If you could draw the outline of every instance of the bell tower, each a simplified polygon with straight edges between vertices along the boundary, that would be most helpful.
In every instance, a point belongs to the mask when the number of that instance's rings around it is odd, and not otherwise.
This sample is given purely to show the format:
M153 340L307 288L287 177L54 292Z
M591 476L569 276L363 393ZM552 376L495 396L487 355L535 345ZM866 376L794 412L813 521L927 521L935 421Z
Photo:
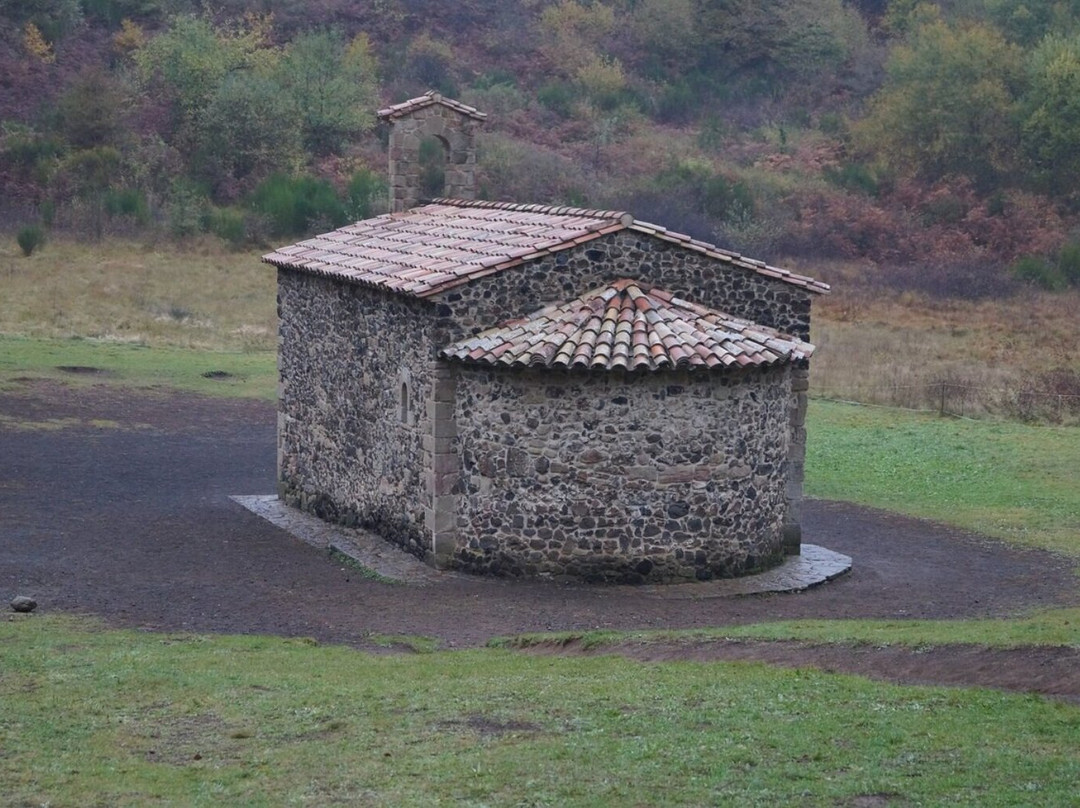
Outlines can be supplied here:
M476 198L475 170L476 164L475 136L478 127L488 116L472 107L444 97L435 91L429 91L420 97L380 110L377 116L390 125L389 151L390 212L401 212L416 206L421 200L421 142L429 136L441 144L445 158L445 183L442 196L468 200Z

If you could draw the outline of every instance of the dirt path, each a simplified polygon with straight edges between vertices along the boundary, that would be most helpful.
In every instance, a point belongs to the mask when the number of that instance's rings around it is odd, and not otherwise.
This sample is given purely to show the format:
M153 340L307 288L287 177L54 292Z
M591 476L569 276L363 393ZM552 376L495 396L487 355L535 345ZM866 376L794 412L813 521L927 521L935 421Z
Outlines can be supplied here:
M996 649L973 645L946 645L917 649L889 646L825 644L819 645L788 641L718 640L714 641L635 643L627 642L585 648L579 643L541 645L530 648L532 653L581 656L612 654L649 662L676 660L711 661L753 661L793 668L813 667L828 672L857 674L877 679L908 684L960 685L1038 693L1080 703L1080 650L1060 647L1029 647L1017 649Z
M647 598L629 587L595 587L492 580L454 580L421 590L369 581L229 501L229 495L271 493L274 487L275 419L272 405L263 402L207 398L174 393L135 393L107 387L74 388L28 382L17 391L0 395L0 591L4 600L17 593L35 595L44 610L99 614L116 625L162 630L281 634L366 646L372 634L413 634L437 637L448 647L477 646L494 636L536 631L699 627L805 617L944 618L1007 615L1029 608L1078 602L1072 563L1047 553L1012 549L964 532L837 502L809 501L804 524L806 540L852 556L856 564L851 575L804 594L694 601ZM957 672L968 664L957 658ZM942 671L933 680L949 681Z

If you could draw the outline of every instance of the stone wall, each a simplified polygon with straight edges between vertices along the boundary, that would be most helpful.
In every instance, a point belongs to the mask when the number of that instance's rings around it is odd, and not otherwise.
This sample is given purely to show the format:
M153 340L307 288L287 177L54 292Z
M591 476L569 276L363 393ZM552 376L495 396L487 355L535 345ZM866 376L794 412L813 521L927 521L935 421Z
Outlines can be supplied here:
M494 370L455 365L456 385L453 408L443 411L457 426L450 453L457 456L456 472L443 478L443 521L457 530L451 565L472 571L509 575L570 575L587 579L629 582L698 579L734 575L772 565L782 557L791 369L643 374Z
M366 526L424 558L431 547L423 524L429 501L423 439L429 433L428 402L432 393L432 306L420 301L288 270L278 270L279 351L279 405L278 454L279 494L286 503L333 521Z
M805 289L690 251L650 235L627 230L604 236L518 267L502 270L431 298L439 303L447 344L491 327L511 316L525 315L548 304L567 301L613 280L626 277L657 286L687 300L803 338L809 339L810 293Z
M420 203L421 169L419 158L421 141L426 137L436 137L446 149L445 186L442 196L472 200L475 196L475 180L476 158L475 135L479 121L449 107L437 103L419 109L393 121L390 130L389 157L390 199L392 213L407 210Z

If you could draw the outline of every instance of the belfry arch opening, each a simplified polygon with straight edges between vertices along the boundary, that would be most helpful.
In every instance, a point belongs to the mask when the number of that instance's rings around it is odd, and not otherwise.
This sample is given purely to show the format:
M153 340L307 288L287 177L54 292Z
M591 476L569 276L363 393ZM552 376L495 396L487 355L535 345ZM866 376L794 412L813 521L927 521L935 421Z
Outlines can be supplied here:
M420 142L419 153L419 164L420 172L419 195L421 199L431 199L447 196L446 187L446 171L450 158L450 145L444 138L434 135L430 135L422 138Z

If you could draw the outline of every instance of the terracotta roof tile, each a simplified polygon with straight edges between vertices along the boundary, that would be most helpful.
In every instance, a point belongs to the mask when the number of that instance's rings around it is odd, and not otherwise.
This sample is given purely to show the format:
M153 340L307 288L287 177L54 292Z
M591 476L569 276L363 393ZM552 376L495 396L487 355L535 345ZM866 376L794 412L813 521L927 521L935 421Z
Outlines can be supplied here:
M378 216L277 250L262 257L265 263L395 290L425 298L473 280L625 229L643 233L816 293L828 292L827 284L731 253L652 224L635 221L631 215L621 211L440 199L408 211ZM399 281L403 276L414 282L406 288ZM359 277L346 269L364 270ZM415 269L425 269L426 273L414 274Z
M436 104L440 104L477 120L485 120L488 115L472 107L452 99L445 98L436 91L431 90L418 97L378 110L377 114L380 119L387 120L392 120L420 109Z
M794 337L676 298L668 293L625 278L590 292L569 302L546 307L524 318L513 320L444 349L440 356L457 361L507 367L526 367L620 369L653 371L671 367L692 369L737 366L765 366L809 358L815 347Z

